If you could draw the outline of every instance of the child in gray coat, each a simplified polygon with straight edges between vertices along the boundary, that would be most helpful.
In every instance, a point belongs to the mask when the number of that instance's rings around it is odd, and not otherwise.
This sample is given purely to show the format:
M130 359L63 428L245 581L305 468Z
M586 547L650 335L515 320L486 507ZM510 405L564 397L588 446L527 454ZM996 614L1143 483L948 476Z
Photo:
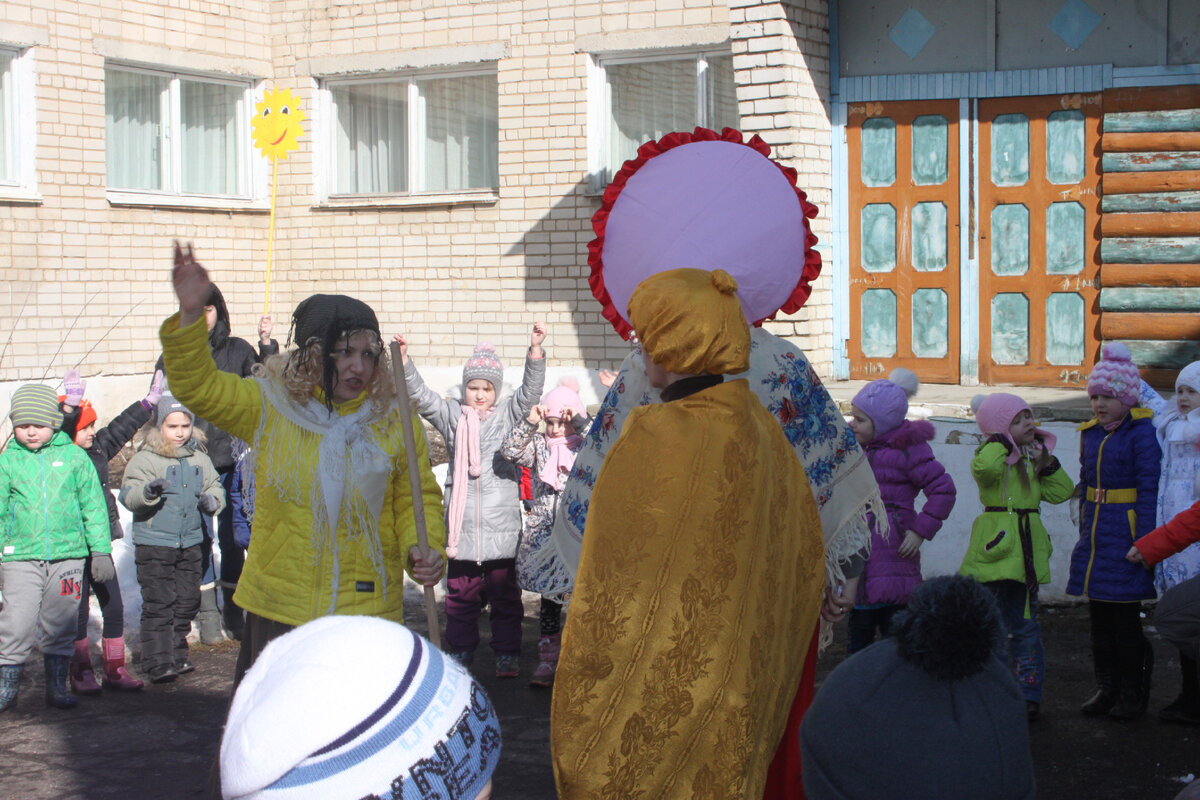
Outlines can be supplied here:
M211 517L225 506L225 494L213 463L203 449L203 433L193 426L195 416L173 396L163 395L143 433L139 448L126 467L119 499L133 514L132 534L138 578L143 600L140 635L143 670L153 683L165 683L195 669L188 659L187 636L200 605L201 545L204 535L201 514Z
M443 398L425 385L407 353L405 337L398 335L410 395L419 413L444 436L452 465L446 481L447 557L446 637L447 651L461 663L469 665L479 641L478 620L485 602L491 604L491 647L496 655L496 677L518 676L523 608L516 574L515 559L522 526L517 468L501 456L501 444L516 422L526 417L542 393L545 374L545 355L541 345L547 334L542 322L534 322L521 387L501 402L496 402L503 383L503 367L490 344L479 343L463 368L463 402Z

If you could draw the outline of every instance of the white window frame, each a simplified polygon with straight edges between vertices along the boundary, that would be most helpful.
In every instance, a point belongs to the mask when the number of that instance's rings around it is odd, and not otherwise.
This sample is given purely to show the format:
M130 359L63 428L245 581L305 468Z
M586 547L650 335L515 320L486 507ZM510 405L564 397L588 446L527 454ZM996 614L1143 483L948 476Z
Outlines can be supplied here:
M448 191L426 192L415 185L423 171L425 107L418 85L419 81L461 77L498 76L495 61L484 65L474 64L468 67L405 70L320 79L317 86L317 98L313 124L314 152L324 154L322 158L314 158L314 187L319 207L390 207L492 203L498 201L498 187L477 188ZM390 83L407 83L407 139L409 143L406 168L409 179L409 191L365 194L335 193L337 157L333 89L356 84Z
M36 120L34 48L0 44L0 52L12 58L11 65L7 78L12 104L10 110L9 128L13 136L8 153L0 153L0 158L8 159L12 172L9 179L0 180L0 201L16 203L41 203L38 187L35 157L36 151Z
M731 57L733 52L727 47L706 46L663 50L605 53L592 53L588 59L587 90L588 192L602 193L621 165L609 165L605 163L608 151L609 125L611 117L611 96L606 67L615 65L694 60L697 77L696 90L697 126L712 128L708 116L707 99L708 57Z
M106 74L110 69L168 78L164 158L161 167L166 186L160 190L134 189L108 186L106 165L106 195L110 204L120 206L144 206L235 210L245 209L260 211L269 208L268 169L264 166L266 159L252 146L250 131L257 104L265 97L262 81L171 69L151 67L111 59L104 64ZM242 88L242 121L244 135L238 137L238 146L242 148L242 177L247 190L245 194L209 194L187 193L182 190L182 108L180 84L181 80L228 85Z

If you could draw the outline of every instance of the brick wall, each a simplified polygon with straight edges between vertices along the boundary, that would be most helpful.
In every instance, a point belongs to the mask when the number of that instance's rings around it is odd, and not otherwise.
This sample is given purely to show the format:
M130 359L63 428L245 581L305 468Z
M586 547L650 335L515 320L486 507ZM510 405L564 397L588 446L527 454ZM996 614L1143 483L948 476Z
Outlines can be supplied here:
M13 340L0 359L0 382L36 378L81 364L86 375L148 374L158 353L156 326L174 309L168 269L172 238L190 239L227 297L237 334L252 341L264 294L268 220L264 209L203 211L174 208L113 207L106 196L103 69L106 56L210 71L262 77L301 96L312 133L316 80L324 74L398 59L437 62L499 52L499 190L493 198L455 205L384 208L319 206L313 175L321 167L310 134L279 168L275 253L270 304L282 340L291 307L314 290L358 295L378 311L385 333L405 331L423 365L459 365L478 339L491 339L507 362L518 363L534 318L548 322L552 357L562 365L613 366L628 350L600 315L586 282L586 248L598 199L587 187L587 82L589 51L599 46L643 47L732 41L743 127L769 141L823 211L814 226L828 260L830 192L828 28L825 0L774 2L679 0L580 2L557 0L377 2L338 0L316 6L299 0L153 3L8 0L4 15L36 36L37 170L40 204L0 203L0 333ZM832 369L832 332L828 266L805 310L770 327L804 346L823 375Z

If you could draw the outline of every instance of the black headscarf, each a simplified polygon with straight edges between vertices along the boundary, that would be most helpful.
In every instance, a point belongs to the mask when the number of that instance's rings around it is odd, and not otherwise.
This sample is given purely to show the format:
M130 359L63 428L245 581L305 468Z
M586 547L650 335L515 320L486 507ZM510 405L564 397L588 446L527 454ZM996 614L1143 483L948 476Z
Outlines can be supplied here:
M332 408L336 370L333 359L329 357L339 339L348 338L355 333L364 331L374 333L382 348L382 339L377 318L373 310L363 302L345 295L315 294L300 303L294 311L288 345L296 345L298 350L295 363L297 367L305 365L311 356L309 348L313 343L320 344L324 355L322 382L327 407Z

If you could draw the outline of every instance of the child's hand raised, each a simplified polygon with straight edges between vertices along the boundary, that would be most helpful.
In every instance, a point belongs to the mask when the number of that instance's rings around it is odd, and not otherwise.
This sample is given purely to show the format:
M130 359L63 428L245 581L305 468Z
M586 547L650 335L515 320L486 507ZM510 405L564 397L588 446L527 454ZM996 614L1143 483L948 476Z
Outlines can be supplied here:
M544 417L547 416L549 410L547 406L541 405L533 405L526 420L531 424L535 425L539 424Z
M408 353L408 349L409 345L406 338L403 334L395 334L393 337L393 341L399 346L401 355L402 364L407 364L409 360Z
M535 321L533 325L531 336L531 356L536 359L543 357L543 352L541 346L546 339L547 329L544 323L540 321Z
M599 375L599 379L602 385L607 388L611 387L618 377L618 373L611 370L602 369L598 371Z
M189 326L202 316L210 294L212 285L206 270L194 257L191 242L181 246L179 240L174 241L174 261L172 273L173 286L179 302L180 317L179 324L181 328Z
M268 345L271 339L271 335L273 331L273 318L269 315L263 315L259 321L258 328L259 340L262 345Z

